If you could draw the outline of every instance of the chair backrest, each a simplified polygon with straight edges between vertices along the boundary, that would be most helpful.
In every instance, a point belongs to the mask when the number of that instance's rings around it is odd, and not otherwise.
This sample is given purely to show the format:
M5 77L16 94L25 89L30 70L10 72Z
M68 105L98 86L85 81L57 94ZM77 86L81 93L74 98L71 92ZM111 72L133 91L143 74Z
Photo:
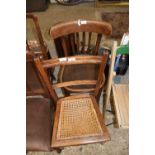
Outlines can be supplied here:
M94 92L94 96L97 97L102 79L102 75L107 61L107 54L103 54L103 56L73 56L61 58L56 58L49 60L40 60L38 57L34 58L34 61L37 69L40 74L40 76L42 80L46 86L51 97L55 103L57 102L58 98L58 96L55 90L55 89L60 88L67 87L65 86L82 85L95 85ZM98 79L94 80L87 80L89 79L84 80L80 80L70 81L58 83L51 83L46 72L47 69L50 68L58 66L73 65L77 65L80 64L94 64L99 65L99 68ZM69 73L72 74L74 73Z
M32 14L26 14L26 19L34 21L33 22L35 27L36 35L37 33L37 38L39 42L40 49L41 53L37 53L35 54L42 55L45 60L48 56L47 55L47 50L45 45L44 42L40 28L38 21L38 18ZM30 51L31 48L29 46L28 41L26 41L27 47Z
M58 57L70 56L80 54L87 54L98 55L98 52L102 38L110 36L112 32L112 28L110 24L105 22L98 21L84 20L78 20L74 21L71 21L67 22L59 23L51 27L50 32L51 37L54 39L55 46L57 51ZM94 41L94 45L93 43Z
M33 58L34 56L31 52L27 50L26 53L26 96L33 96L40 95L46 97L50 98L49 97L49 93L47 91L45 85L44 87L42 80L41 82L41 78L39 78L39 75L35 65L34 64Z

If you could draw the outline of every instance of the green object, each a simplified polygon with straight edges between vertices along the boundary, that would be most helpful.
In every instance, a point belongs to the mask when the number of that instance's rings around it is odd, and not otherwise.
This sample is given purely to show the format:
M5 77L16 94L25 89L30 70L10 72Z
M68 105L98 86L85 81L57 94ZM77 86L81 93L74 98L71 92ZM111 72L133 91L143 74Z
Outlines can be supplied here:
M129 45L122 45L118 47L117 50L116 54L118 55L119 54L129 54Z

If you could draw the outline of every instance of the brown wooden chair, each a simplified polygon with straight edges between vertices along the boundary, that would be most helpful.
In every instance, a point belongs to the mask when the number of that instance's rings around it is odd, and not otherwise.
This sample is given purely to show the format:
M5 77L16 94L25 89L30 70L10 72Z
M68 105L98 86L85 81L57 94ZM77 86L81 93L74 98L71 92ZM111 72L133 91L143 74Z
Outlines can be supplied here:
M26 57L26 61L27 65L26 72L26 94L27 98L26 99L26 150L29 151L50 151L51 149L50 145L51 139L52 119L52 109L54 108L45 87L43 85L42 81L40 81L39 75L33 62L33 56L30 51L29 53L27 50Z
M59 57L78 55L98 55L99 53L100 44L102 39L103 38L110 36L112 32L112 28L110 24L105 22L98 21L82 20L75 20L77 21L72 21L60 23L55 25L51 27L50 32L51 37L53 38L58 56ZM84 65L82 64L78 66L71 66L61 67L58 78L59 78L60 82L65 82L69 81L73 79L80 79L78 78L84 79L88 78L93 80L93 79L97 78L97 72L98 66L90 65ZM79 86L75 86L65 87L64 92L67 94L81 92L87 92L91 93L94 87L91 85L86 86L82 85ZM101 89L103 86L103 84L105 80L104 73L102 76L102 80ZM74 72L75 70L77 74L68 76L70 72Z
M50 59L51 57L47 47L44 41L43 40L42 34L40 28L38 21L38 18L32 14L26 14L26 19L32 21L35 27L35 31L37 35L37 39L35 40L27 40L26 38L26 68L27 88L27 93L30 93L31 91L31 95L33 93L34 95L38 93L39 94L45 95L45 93L44 93L40 82L38 78L34 64L33 63L33 58L34 56L38 56L42 59ZM55 79L54 74L53 75L54 70L48 70L49 77Z
M49 96L47 91L46 90L45 88L44 90L44 86L39 77L39 75L34 64L33 59L34 55L30 51L26 50L26 95L29 96L40 95L46 97L48 97Z
M29 51L31 51L36 55L41 57L42 58L47 59L51 58L50 55L50 54L46 45L43 39L39 24L38 19L37 17L32 14L26 14L26 20L31 20L33 24L32 26L32 28L34 24L35 28L36 37L38 37L34 40L26 40L27 47Z
M75 56L60 58L56 58L49 60L40 60L38 57L34 59L35 64L42 80L46 86L51 97L54 101L56 108L54 122L51 147L54 148L61 148L67 146L86 144L90 143L101 142L103 143L111 139L110 138L102 116L97 105L96 98L98 94L102 79L102 74L104 70L107 59L107 55L105 54L102 56ZM47 68L58 66L80 65L81 64L85 65L90 64L94 64L99 65L99 69L98 78L95 80L91 80L87 79L83 80L77 80L65 82L51 84L51 83L46 72ZM70 96L66 97L58 97L57 91L54 91L58 88L62 88L67 86L76 85L82 85L95 85L93 92L93 95L83 93ZM75 74L74 73L69 74Z

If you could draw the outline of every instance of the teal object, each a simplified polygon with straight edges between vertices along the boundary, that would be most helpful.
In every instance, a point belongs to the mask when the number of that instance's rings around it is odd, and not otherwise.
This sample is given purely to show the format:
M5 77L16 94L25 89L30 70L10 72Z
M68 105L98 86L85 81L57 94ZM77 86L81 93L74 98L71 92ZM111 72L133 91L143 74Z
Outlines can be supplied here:
M117 50L116 54L118 55L119 54L129 54L129 45L122 45L118 47Z

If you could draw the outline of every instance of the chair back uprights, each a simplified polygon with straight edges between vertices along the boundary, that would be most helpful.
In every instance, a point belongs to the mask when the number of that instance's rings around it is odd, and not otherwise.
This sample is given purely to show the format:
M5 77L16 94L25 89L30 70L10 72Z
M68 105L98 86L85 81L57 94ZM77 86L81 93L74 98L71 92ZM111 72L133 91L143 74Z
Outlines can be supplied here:
M101 41L102 40L111 35L112 31L112 28L110 24L105 22L98 21L84 20L77 20L75 21L71 21L67 22L59 23L54 26L51 27L50 32L51 37L54 39L55 45L57 51L58 57L70 56L75 55L83 54L84 55L98 55L98 53Z

